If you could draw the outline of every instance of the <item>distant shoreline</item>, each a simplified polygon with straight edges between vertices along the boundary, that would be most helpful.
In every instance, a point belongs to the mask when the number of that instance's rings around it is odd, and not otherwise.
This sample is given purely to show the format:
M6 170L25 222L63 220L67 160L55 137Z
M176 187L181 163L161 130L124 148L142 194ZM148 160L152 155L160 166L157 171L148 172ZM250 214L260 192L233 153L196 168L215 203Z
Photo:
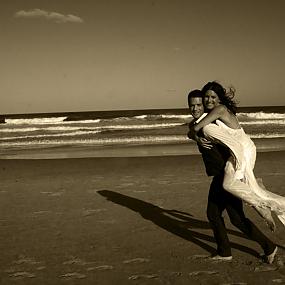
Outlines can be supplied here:
M195 143L187 143L185 144L152 145L132 145L116 147L109 146L93 147L63 146L59 146L39 149L15 150L10 150L5 153L0 154L0 160L30 159L34 160L47 159L61 159L102 158L131 158L138 157L136 158L151 157L184 156L195 156L200 155ZM259 143L257 143L257 153L264 153L279 152L282 156L285 152L285 144L283 149L281 146L275 147L265 141L269 139L264 139Z
M153 109L117 110L105 110L101 111L97 110L93 111L76 111L50 112L42 113L44 112L10 114L4 114L0 115L0 118L23 118L21 117L30 118L37 117L41 118L42 117L65 116L72 116L80 114L89 115L94 115L98 116L98 118L102 117L103 118L107 118L109 113L110 118L123 114L127 116L147 114L161 114L161 111L169 112L170 113L174 112L178 112L182 114L188 114L189 112L188 108L169 108L163 109L165 108L159 109L155 108ZM285 106L243 106L238 108L238 112L247 112L253 110L257 112L263 111L264 112L269 112L273 111L276 112L280 111L282 113L284 112Z

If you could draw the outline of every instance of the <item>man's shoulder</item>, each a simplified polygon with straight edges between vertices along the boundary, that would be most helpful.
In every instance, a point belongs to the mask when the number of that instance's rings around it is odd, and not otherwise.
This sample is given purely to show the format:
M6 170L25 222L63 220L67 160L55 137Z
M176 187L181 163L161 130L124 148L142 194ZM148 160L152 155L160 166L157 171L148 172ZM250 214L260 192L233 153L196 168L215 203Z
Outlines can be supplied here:
M193 120L189 122L189 127L191 127L195 125L196 121L194 118Z

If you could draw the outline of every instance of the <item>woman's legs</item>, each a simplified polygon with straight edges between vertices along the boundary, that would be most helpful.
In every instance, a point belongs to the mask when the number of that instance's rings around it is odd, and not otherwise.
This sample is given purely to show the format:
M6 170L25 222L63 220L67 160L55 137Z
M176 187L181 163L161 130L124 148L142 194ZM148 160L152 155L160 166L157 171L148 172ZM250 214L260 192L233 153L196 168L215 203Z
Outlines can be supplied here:
M257 195L254 190L249 184L248 182L243 182L240 180L235 178L235 171L232 156L228 161L225 168L225 174L223 184L224 189L232 194L246 202L255 208L255 209L262 218L264 218L270 229L274 231L276 227L274 220L271 214L271 210L266 200L261 198L261 196ZM260 191L264 191L261 188ZM251 179L255 179L254 177ZM256 181L256 185L258 185L257 183Z
M227 201L228 201L226 209L230 219L231 223L246 235L246 236L255 241L257 241L264 251L265 255L268 255L272 253L276 246L276 245L265 236L245 215L243 209L243 205L242 200L241 200L234 196L229 193L228 192L228 196Z

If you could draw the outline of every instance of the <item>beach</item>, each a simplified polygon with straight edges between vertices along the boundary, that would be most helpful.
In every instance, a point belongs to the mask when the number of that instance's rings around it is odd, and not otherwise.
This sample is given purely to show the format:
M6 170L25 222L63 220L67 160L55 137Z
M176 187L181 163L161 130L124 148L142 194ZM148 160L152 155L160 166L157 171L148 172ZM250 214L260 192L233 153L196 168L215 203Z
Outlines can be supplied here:
M262 219L249 206L245 205L245 212L267 236L279 245L278 255L273 265L263 264L259 257L261 250L257 243L248 239L231 225L226 214L225 219L232 245L233 262L215 262L206 257L215 252L215 243L206 216L207 193L211 179L206 176L201 157L197 155L174 155L170 156L74 158L66 159L0 159L0 212L1 238L0 242L1 252L0 258L1 284L268 284L285 283L284 253L285 239L285 227L275 218L278 227L275 233L271 233ZM262 177L266 187L271 191L285 196L284 176L285 162L285 151L258 153L255 173L257 177Z

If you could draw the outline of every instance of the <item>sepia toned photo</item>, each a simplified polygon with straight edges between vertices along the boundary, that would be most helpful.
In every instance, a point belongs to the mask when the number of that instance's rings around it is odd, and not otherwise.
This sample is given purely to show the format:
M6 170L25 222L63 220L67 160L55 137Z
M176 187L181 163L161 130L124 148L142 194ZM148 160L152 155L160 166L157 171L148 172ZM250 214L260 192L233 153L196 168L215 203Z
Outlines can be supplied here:
M281 0L199 0L0 0L0 64L0 284L49 285L65 284L100 285L181 285L285 284L285 67L285 2Z

